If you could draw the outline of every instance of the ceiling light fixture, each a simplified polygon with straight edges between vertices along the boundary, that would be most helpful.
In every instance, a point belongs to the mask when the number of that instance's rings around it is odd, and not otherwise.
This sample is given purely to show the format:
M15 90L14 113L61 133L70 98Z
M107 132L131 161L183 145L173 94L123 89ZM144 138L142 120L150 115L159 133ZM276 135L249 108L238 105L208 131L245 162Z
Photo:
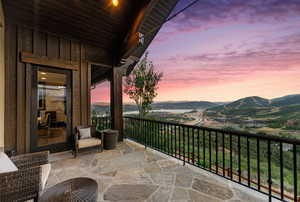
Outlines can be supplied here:
M42 75L46 75L46 73L45 72L41 72Z
M116 7L119 5L119 0L112 0L112 4L115 8Z
M48 78L43 77L40 79L45 80Z

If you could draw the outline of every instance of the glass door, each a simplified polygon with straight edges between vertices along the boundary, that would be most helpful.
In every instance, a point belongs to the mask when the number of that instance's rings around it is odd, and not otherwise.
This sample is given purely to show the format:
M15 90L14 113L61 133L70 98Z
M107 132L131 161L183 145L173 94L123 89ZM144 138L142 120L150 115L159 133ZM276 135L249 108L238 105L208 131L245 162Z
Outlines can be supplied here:
M71 72L67 70L63 70L38 66L35 66L33 71L32 106L32 119L31 123L32 127L31 138L31 150L34 151L49 150L52 152L57 152L70 149L71 143L71 87Z

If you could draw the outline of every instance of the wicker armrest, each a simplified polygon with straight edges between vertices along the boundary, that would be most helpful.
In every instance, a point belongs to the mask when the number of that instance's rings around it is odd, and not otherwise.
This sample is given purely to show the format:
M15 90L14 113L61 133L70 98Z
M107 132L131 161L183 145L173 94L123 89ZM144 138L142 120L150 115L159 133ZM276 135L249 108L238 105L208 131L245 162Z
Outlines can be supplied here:
M19 201L31 199L37 197L41 189L41 184L40 180L41 172L41 167L37 166L38 167L33 167L26 169L19 170L14 172L5 173L1 173L0 176L0 201L10 201L21 200Z
M28 154L18 155L11 158L11 159L18 168L19 169L24 169L38 166L46 164L49 162L49 151L44 151L42 152L30 153Z

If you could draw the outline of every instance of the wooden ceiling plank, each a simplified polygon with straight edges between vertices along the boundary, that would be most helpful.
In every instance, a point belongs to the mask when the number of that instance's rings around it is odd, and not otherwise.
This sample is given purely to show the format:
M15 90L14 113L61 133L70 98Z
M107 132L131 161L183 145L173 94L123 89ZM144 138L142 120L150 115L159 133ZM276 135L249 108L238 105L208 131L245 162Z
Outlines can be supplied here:
M105 34L109 37L109 36L113 36L117 34L104 30L101 24L99 25L90 25L89 26L88 21L77 21L73 19L71 18L73 17L67 18L60 18L58 14L61 12L46 11L44 12L40 12L43 13L39 15L40 18L45 19L49 18L48 22L52 20L58 22L62 22L66 24L68 24L68 22L71 22L73 26L74 25L78 24L77 25L76 29L83 29L81 25L80 25L81 23L85 25L86 26L88 26L87 29L92 30L96 33ZM31 12L33 16L32 10L28 9L30 8L24 9L24 8L21 10ZM96 27L101 27L101 29L96 29ZM28 17L32 19L33 17ZM41 19L37 21L42 21ZM18 7L16 8L20 8L20 9L22 8ZM84 30L85 32L87 31L85 30ZM48 17L51 16L53 17Z
M73 32L71 27L69 30L66 26L62 29L58 29L55 33L51 31L58 26L58 24L53 22L54 21L50 21L50 22L39 24L34 27L35 30L41 30L46 33L48 33L62 37L64 37L70 39L70 38L76 40L88 43L97 47L105 49L109 51L112 51L112 45L111 40L108 40L104 38L98 37L100 38L94 37L96 36L92 34L87 32ZM28 22L24 24L30 24L30 22ZM29 26L28 26L30 28L34 28Z
M10 1L9 5L13 7L18 7L24 9L28 9L32 11L32 13L37 14L40 12L45 12L48 10L59 10L58 15L62 15L63 18L64 16L76 13L77 14L73 16L71 17L76 17L76 15L78 15L82 17L83 18L88 18L86 17L97 19L101 19L101 23L105 24L106 26L119 25L124 21L124 16L117 20L113 18L111 14L101 14L99 13L103 10L99 7L91 6L87 7L84 5L89 5L85 3L82 7L74 8L75 7L70 7L70 3L64 3L60 1L40 1L35 7L34 5L29 3L25 4L23 3L26 2L32 2L32 0L28 0L26 1ZM39 11L35 11L35 9Z
M61 3L57 1L54 1L50 3L52 4L40 3L40 5L46 10L55 10L59 12L59 13L64 12L64 16L68 15L69 16L73 18L78 19L82 21L86 20L87 21L91 20L92 19L99 19L101 20L95 20L103 24L102 25L110 28L111 30L113 27L113 25L121 23L119 22L121 21L111 20L110 21L109 16L102 15L98 14L99 15L95 14L100 11L99 10L95 11L87 10L83 10L83 9L76 11L74 11L74 9L62 4ZM71 15L75 13L77 14L75 15Z
M46 27L41 24L55 25L59 25L62 21L64 24L62 30L57 29L57 27L53 26L47 26L46 30L49 32L53 32L53 30L56 30L56 33L68 33L68 36L72 32L71 36L77 38L75 39L83 40L83 36L85 40L97 42L97 46L111 50L115 50L118 46L119 42L123 35L127 32L128 20L127 14L128 16L131 12L131 10L124 12L123 21L110 23L110 27L104 26L102 21L107 20L107 19L111 20L110 16L102 16L103 20L97 21L85 20L84 16L79 16L83 13L89 11L90 7L87 11L81 9L77 12L79 17L73 18L69 15L65 15L64 17L60 18L55 16L59 16L63 13L68 13L68 11L72 11L67 7L63 7L64 9L60 9L51 11L51 6L56 5L60 7L68 5L68 4L60 6L56 4L51 3L47 6L42 4L41 9L39 6L41 3L37 5L33 6L32 0L28 0L25 4L24 1L14 1L15 3L11 3L12 1L9 1L8 5L16 7L14 8L19 8L20 13L26 14L21 16L19 14L15 17L17 21L25 22L26 20L28 26L32 25L37 27L40 29ZM96 13L104 9L98 9L97 7L97 12L88 12L88 16L94 13ZM43 7L50 11L45 11L42 9ZM95 19L102 15L95 15ZM90 4L81 4L85 7ZM26 15L29 20L23 19ZM33 7L38 10L34 10L29 8ZM65 11L64 12L65 8L70 10ZM15 10L11 7L11 11ZM52 19L48 19L50 15ZM80 21L82 17L84 21ZM75 28L76 32L69 30L74 30ZM81 24L81 27L76 25ZM119 26L123 24L125 26ZM87 35L88 32L91 35ZM9 12L12 13L17 13L15 12ZM92 7L95 9L95 6ZM68 29L67 31L66 26Z

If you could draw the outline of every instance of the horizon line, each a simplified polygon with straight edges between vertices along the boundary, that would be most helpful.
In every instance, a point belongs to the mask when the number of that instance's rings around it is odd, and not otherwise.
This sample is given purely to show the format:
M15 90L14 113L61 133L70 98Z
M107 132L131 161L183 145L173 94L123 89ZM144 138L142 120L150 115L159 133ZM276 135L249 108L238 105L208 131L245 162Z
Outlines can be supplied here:
M153 103L171 102L203 102L220 103L228 103L236 101L242 99L249 97L260 97L264 99L270 100L282 97L296 95L300 95L300 94L287 94L289 95L285 95L278 97L270 98L266 98L259 96L249 96L241 98L235 100L227 101L215 101L199 100L176 100L160 101L154 101ZM91 102L94 103L99 103L108 104L111 102L106 102L100 101L98 102ZM133 102L123 102L123 104L136 104Z

